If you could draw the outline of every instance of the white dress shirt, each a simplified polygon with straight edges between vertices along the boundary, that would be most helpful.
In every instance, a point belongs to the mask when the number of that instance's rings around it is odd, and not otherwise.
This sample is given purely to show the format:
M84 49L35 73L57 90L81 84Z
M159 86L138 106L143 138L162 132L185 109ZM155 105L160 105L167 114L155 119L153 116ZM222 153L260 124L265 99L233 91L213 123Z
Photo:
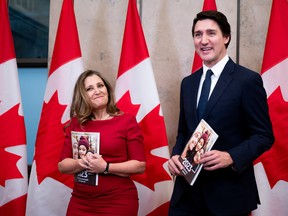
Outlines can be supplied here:
M229 59L228 55L224 55L226 56L215 65L211 68L208 68L204 63L203 66L203 73L201 77L198 91L197 100L197 104L198 104L200 96L203 83L204 82L207 70L210 69L214 72L213 73L211 77L211 84L209 96L209 98L211 94L214 89L219 78L226 64L229 60Z

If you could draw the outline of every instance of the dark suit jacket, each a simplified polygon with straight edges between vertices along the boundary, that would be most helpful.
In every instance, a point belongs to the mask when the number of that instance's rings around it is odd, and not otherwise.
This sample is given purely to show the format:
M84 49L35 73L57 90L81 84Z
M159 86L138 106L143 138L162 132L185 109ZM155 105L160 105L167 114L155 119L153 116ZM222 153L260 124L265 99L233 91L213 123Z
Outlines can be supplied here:
M219 136L212 149L226 151L232 156L237 172L230 167L213 171L208 171L202 170L195 183L192 187L192 190L201 190L204 195L207 205L211 212L222 215L230 215L248 212L256 208L260 202L253 169L253 161L272 146L274 139L271 123L269 116L267 102L267 98L261 77L258 73L254 72L235 63L230 58L221 74L217 83L210 97L203 117ZM183 79L181 84L180 103L180 113L177 140L173 150L172 155L180 155L189 139L199 122L197 115L197 96L200 79L203 71L202 68L195 73ZM177 204L183 192L190 186L181 175L176 178L173 194L170 202L172 207Z

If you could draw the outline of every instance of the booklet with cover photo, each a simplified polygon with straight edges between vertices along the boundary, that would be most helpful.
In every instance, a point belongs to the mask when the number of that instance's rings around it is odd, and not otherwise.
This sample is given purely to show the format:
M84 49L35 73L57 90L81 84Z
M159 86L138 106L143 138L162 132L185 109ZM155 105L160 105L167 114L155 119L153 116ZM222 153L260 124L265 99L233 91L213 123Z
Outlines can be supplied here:
M205 120L202 119L193 133L191 137L187 143L182 153L179 158L179 160L183 166L184 168L182 171L183 175L190 185L193 185L202 168L203 164L199 164L199 162L201 155L208 151L210 151L212 147L216 141L218 137L216 133Z
M84 156L90 153L99 153L100 137L100 133L96 132L83 132L71 131L71 137L73 153L73 158L75 159L79 159ZM74 175L74 180L77 182L90 185L98 185L98 174L89 172L86 170L84 170Z

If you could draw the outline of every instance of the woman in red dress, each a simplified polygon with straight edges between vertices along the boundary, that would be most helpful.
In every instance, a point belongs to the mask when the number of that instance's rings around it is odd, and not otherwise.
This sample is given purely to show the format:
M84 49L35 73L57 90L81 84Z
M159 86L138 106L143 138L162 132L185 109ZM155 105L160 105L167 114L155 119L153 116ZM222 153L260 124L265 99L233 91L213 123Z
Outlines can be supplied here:
M111 86L97 71L88 70L81 74L76 83L74 90L70 114L71 120L65 127L65 141L58 166L60 173L76 175L86 171L98 175L98 182L95 186L75 181L72 194L67 211L67 216L80 216L97 215L114 216L119 215L132 216L136 216L138 211L138 195L136 187L129 176L133 174L143 173L146 165L143 141L143 137L141 133L141 129L134 116L122 112L117 108ZM88 132L100 132L100 153L87 154L86 156L80 159L73 159L73 151L71 137L71 131Z

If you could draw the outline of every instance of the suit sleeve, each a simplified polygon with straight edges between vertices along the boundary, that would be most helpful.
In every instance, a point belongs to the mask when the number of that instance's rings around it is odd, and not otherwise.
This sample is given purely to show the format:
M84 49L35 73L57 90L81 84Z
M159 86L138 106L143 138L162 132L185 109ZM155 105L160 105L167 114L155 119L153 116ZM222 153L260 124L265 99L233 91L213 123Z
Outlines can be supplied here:
M178 131L176 141L175 147L174 145L172 152L172 156L181 154L185 146L187 138L188 128L186 121L184 107L184 91L185 79L184 79L181 84L180 95L180 111L178 125Z
M251 165L251 163L266 151L270 149L274 141L274 137L272 129L272 125L270 120L268 107L267 100L267 96L263 84L261 76L257 73L254 73L246 79L244 83L242 97L242 104L244 112L244 116L248 126L247 130L249 134L249 138L242 143L236 147L229 150L229 152L234 162L234 164L238 172L243 172L247 166Z

